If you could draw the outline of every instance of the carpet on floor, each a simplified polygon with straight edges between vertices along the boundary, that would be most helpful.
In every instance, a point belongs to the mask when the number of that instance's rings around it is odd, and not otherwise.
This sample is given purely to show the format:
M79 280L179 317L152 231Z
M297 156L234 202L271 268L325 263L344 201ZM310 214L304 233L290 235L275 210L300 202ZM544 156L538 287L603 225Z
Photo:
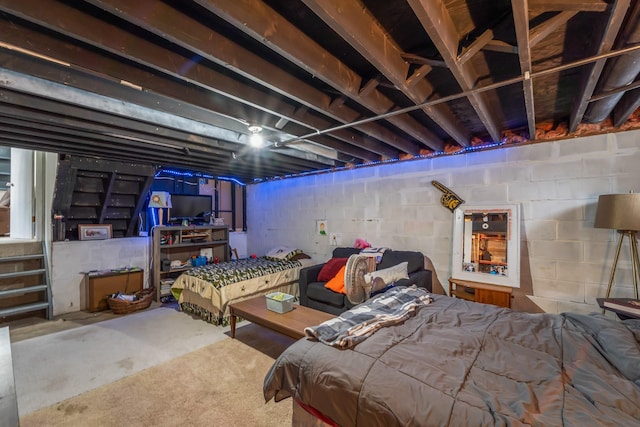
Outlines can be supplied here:
M277 403L272 401L265 403L262 391L264 377L276 357L294 341L275 332L247 322L236 330L236 340L227 336L215 343L113 382L20 417L20 427L43 426L173 426L197 425L218 426L290 426L292 413L291 398Z

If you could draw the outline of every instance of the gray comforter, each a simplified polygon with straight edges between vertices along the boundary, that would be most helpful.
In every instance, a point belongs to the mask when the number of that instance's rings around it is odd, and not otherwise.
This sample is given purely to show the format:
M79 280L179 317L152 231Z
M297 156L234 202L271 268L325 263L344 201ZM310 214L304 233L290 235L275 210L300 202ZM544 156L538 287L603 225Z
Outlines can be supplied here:
M342 350L308 339L300 339L279 357L265 377L264 394L266 400L290 397L317 410L342 426L476 426L507 425L574 426L640 426L640 320L614 321L597 314L531 314L435 295L434 302L418 309L415 316L398 325L381 329L352 349Z

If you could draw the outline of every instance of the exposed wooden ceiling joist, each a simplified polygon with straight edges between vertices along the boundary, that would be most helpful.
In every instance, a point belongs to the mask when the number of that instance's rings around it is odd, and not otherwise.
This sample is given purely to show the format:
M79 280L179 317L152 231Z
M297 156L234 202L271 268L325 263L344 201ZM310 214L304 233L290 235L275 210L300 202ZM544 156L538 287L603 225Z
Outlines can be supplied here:
M326 23L352 45L383 73L395 86L416 103L420 103L433 96L435 91L429 82L422 80L412 87L407 87L406 80L408 65L402 56L403 52L385 33L379 22L365 12L365 8L357 1L343 3L339 0L304 0L304 3ZM435 108L426 108L425 112L458 143L463 146L469 145L470 135L464 131L462 126L446 106L439 106Z
M384 3L376 0L283 2L278 0L197 1L49 0L45 8L39 0L0 0L0 125L5 145L116 160L128 158L156 165L189 167L250 182L386 160L464 152L466 146L545 139L558 134L570 136L592 131L609 132L638 127L638 88L631 79L608 81L621 63L631 75L639 6L634 0L475 0L471 1L405 0ZM248 146L250 124L260 125L267 143L261 152ZM625 60L608 61L615 55Z

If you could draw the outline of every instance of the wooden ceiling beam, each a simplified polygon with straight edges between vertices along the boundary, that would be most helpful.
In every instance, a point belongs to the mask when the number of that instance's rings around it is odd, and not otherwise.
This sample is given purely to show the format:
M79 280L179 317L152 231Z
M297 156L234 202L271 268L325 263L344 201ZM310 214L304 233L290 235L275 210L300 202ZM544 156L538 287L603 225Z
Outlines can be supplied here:
M486 29L476 40L475 39L471 45L467 46L457 58L458 63L461 65L465 63L486 46L494 37L494 33L493 29Z
M448 67L463 91L467 91L475 88L479 78L471 62L459 60L457 54L460 38L452 19L441 0L407 0L425 30L440 53ZM489 93L473 93L468 99L493 141L501 141L501 121L490 106L497 103L492 101ZM485 41L494 37L492 31L484 33ZM483 45L481 40L478 49Z
M260 0L241 0L232 2L215 0L195 0L203 7L220 17L298 66L343 94L376 114L383 114L394 106L393 102L371 85L366 92L360 89L363 85L361 77L335 56L322 47ZM388 121L416 139L432 147L440 147L444 144L437 136L410 116L406 115L392 118ZM419 151L415 144L396 137L397 141L388 143L401 151L416 155ZM252 14L247 14L246 10L251 10Z
M433 68L432 66L425 64L419 67L406 79L406 83L408 87L412 87L417 84L420 80L424 79L427 75Z
M532 78L530 76L532 71L531 52L531 47L529 37L529 17L527 4L527 0L512 0L513 17L516 34L521 73L526 78L522 81L526 113L528 131L530 140L534 140L536 136L535 127L535 101Z
M449 68L445 61L440 60L436 60L409 53L403 52L401 56L404 60L410 63L424 65L429 65L434 67Z
M292 105L268 96L262 92L248 87L242 87L224 75L213 72L212 77L218 81L217 92L212 94L210 90L178 80L169 79L162 73L152 73L82 47L73 45L23 26L19 22L0 19L0 39L5 43L33 53L31 63L35 61L34 57L47 53L63 60L71 65L63 68L59 66L56 71L40 70L41 66L35 65L27 72L40 77L83 88L88 91L129 101L180 116L189 118L239 132L246 129L246 124L241 123L242 118L259 117L253 108L260 108L261 118L267 114L275 119L284 117L292 122L296 122L293 116L295 109ZM26 53L22 55L13 51L6 50L0 63L8 69L17 69L20 59L29 57ZM134 85L143 87L143 91L132 91L126 88ZM307 130L316 130L313 125L297 122ZM163 95L166 98L153 98L149 93ZM123 79L128 79L131 85L122 84ZM229 116L239 118L234 122L228 120ZM48 62L42 61L43 66L47 66ZM25 65L20 65L25 73ZM65 81L54 80L60 78ZM244 96L242 102L238 100ZM225 116L224 121L219 118ZM27 59L22 59L26 64Z
M583 12L581 11L590 12L603 12L610 8L609 2L604 0L528 0L528 6L531 11L570 11Z
M547 20L543 23L538 25L530 30L529 39L529 46L533 47L564 24L579 12L573 11L567 11L565 12L561 12Z
M131 23L168 40L239 75L286 97L343 124L356 120L361 114L345 105L332 109L331 105L332 97L326 94L287 72L270 61L266 60L191 18L182 14L160 1L131 2L127 0L85 0ZM371 142L370 146L377 146L377 154L385 150L382 143L391 145L400 143L397 135L380 125L372 123L361 127L357 130L383 142Z
M67 85L73 84L83 89L147 106L181 116L187 116L222 128L231 128L237 132L246 131L246 125L237 120L229 120L228 117L238 117L248 107L259 109L263 114L252 113L255 117L264 118L266 114L284 117L291 122L313 130L330 126L331 122L316 119L312 116L307 116L302 120L295 114L296 108L292 105L233 79L212 69L203 67L199 64L193 64L180 75L166 68L176 62L183 62L185 58L166 51L167 61L155 67L158 71L165 72L187 83L195 84L196 87L178 83L174 81L125 64L88 50L67 44L24 28L17 23L0 20L0 33L5 41L25 49L31 49L37 54L44 52L52 53L68 62L72 63L75 67L63 67L67 72L60 72L60 77L56 80ZM108 71L110 76L121 76L136 84L144 87L145 91L133 91L122 85L108 84L103 81L97 83L96 76L109 80L107 75L100 73ZM346 130L334 135L347 144L332 144L330 148L341 147L348 147L361 137L359 133ZM49 71L40 71L38 66L33 66L31 73L50 79L54 75ZM152 99L145 101L149 96L149 90L168 97L164 99ZM396 153L378 142L377 148L382 147L384 155L393 157ZM84 72L93 70L93 79L88 80L80 75L79 68ZM220 121L209 112L214 111L226 117L225 121ZM209 111L197 110L189 110L191 102ZM16 67L18 60L7 57L6 63ZM114 35L121 39L127 34L115 32ZM362 159L373 159L377 158L375 153ZM221 96L212 95L205 91L213 91ZM152 49L149 43L149 49L135 50L147 52ZM307 130L300 130L299 135L307 134ZM349 150L344 153L353 156L353 150ZM82 36L91 37L90 31ZM327 142L329 137L324 137L322 141ZM184 102L171 101L171 99L180 100Z
M483 50L492 51L511 54L518 54L518 47L510 44L503 41L495 40L490 40L483 48Z
M328 25L371 63L406 96L416 104L420 104L434 96L436 90L428 81L423 79L411 88L406 83L406 78L409 65L402 57L403 52L399 47L388 35L380 23L367 13L362 12L367 9L359 1L321 0L302 0L306 5ZM461 146L468 146L470 142L470 133L446 104L432 107L425 107L420 109L435 122Z
M592 66L586 67L583 76L583 81L582 88L576 99L569 122L569 132L575 132L582 120L589 103L589 100L593 94L607 59L602 59L595 62ZM595 55L601 54L611 50L622 24L630 4L630 0L616 0L610 11L606 26Z
M93 134L129 142L133 144L142 143L146 148L148 157L152 157L155 152L166 148L182 156L187 152L207 155L214 163L219 156L230 157L230 153L241 150L244 146L239 143L222 142L206 138L194 138L194 134L184 133L171 129L164 128L156 124L147 123L96 111L35 96L7 90L3 94L3 102L12 106L7 114L19 114L18 107L24 111L23 116L27 121L31 117L38 117L38 112L54 114L46 120L49 124L61 127L87 129ZM266 164L272 161L290 165L301 164L305 166L318 165L323 162L309 162L307 158L299 158L277 154L269 154L269 160ZM160 135L171 135L164 138ZM280 167L277 163L274 167Z

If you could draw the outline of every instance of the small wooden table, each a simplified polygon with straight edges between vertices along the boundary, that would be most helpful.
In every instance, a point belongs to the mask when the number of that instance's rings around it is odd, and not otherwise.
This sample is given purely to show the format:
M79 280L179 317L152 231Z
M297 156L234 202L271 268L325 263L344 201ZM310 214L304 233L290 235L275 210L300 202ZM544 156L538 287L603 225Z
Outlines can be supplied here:
M620 320L633 319L640 319L640 316L632 313L630 313L615 309L616 308L606 307L604 304L605 298L596 298L597 304L598 302L599 307L603 309L603 315L605 310L613 312L617 314L617 316Z
M295 339L299 339L305 337L304 328L317 325L336 316L328 313L295 304L293 310L282 314L267 309L266 304L265 295L230 304L230 326L231 337L235 338L236 319L239 317L286 335Z

